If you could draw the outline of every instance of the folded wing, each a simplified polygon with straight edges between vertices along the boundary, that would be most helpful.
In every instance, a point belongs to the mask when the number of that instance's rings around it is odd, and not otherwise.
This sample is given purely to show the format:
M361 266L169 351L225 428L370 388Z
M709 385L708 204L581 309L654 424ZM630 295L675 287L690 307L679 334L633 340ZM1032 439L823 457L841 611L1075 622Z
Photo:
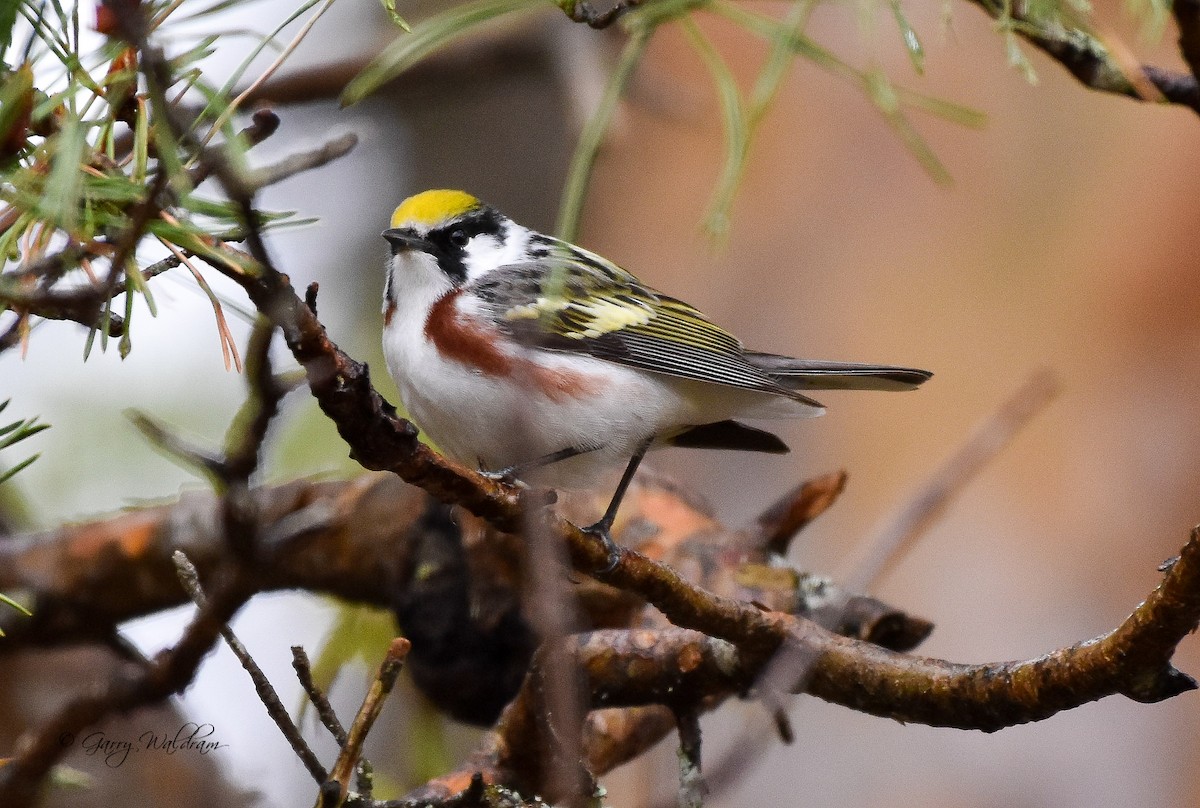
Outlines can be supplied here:
M535 260L497 268L473 282L471 290L489 310L489 314L521 344L549 350L579 353L661 374L782 396L812 407L822 406L801 391L845 389L910 390L931 377L927 371L894 366L805 360L745 350L739 341L690 305L652 290L615 264L566 243L545 239L548 254Z

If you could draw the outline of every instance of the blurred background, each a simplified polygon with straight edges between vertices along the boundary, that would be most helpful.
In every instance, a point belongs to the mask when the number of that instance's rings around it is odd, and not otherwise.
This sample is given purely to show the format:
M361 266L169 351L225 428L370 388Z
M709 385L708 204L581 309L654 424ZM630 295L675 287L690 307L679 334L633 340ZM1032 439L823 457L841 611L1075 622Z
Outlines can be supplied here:
M925 75L915 75L886 7L873 17L856 4L819 6L808 34L855 65L879 64L897 83L983 111L988 123L979 131L915 113L913 119L954 180L937 185L858 90L807 62L797 61L754 142L727 238L718 246L700 229L724 155L720 111L708 72L676 25L659 29L601 152L578 239L662 290L690 301L755 348L816 358L907 364L934 370L933 380L911 395L825 393L825 418L778 425L793 450L787 457L663 451L652 462L709 499L724 522L740 526L801 479L844 467L851 477L841 501L798 539L791 560L804 568L849 578L866 543L987 415L1039 368L1056 372L1062 393L956 501L946 516L872 593L938 624L921 653L967 663L1026 658L1105 632L1122 619L1158 581L1157 564L1176 553L1200 515L1200 283L1196 191L1200 177L1200 121L1193 112L1097 94L1029 48L1036 85L1010 66L993 22L972 5L908 4L904 10L925 45ZM275 107L284 124L254 155L265 163L349 129L362 137L350 157L270 189L262 203L320 218L318 225L272 238L277 262L298 288L319 280L321 317L341 347L372 364L379 389L395 401L379 347L384 225L400 198L429 187L462 187L537 229L552 230L570 154L622 41L618 32L595 33L549 10L345 111L332 100ZM708 800L709 806L1187 806L1197 804L1200 697L1192 694L1151 706L1115 698L995 735L902 725L800 697L793 702L794 745L775 744L738 784ZM13 350L0 356L0 398L13 398L9 415L41 417L54 428L0 457L8 466L35 450L43 456L11 482L28 528L86 519L202 484L147 446L123 413L144 410L198 441L216 444L243 397L243 379L224 369L211 308L189 279L153 281L160 314L135 313L133 353L122 362L112 349L82 362L83 329L58 322L36 328L24 360ZM224 648L173 709L215 727L224 748L202 760L260 806L311 801L313 788ZM287 646L319 647L339 616L333 604L304 595L257 597L234 625L290 705L299 704ZM355 472L345 447L305 394L293 394L273 436L264 481ZM394 31L379 4L342 1L319 24L284 71L328 70L391 39ZM605 780L615 806L653 805L673 797L677 769L673 740ZM5 660L0 698L13 722L68 695L78 677L50 688L27 677L56 669L56 658ZM771 732L766 714L754 703L732 703L704 720L706 764L718 760L744 729ZM701 24L747 88L764 62L763 42L711 17ZM392 728L372 735L379 761L387 731L403 756L407 736L438 725L408 689L388 707ZM1181 69L1170 28L1160 44L1145 41L1120 9L1100 7L1097 13L1144 61ZM135 788L130 774L74 752L65 762L95 775L94 805ZM187 609L130 624L127 634L148 653L174 642ZM346 713L356 707L378 654L343 670L333 695ZM262 1L229 26L269 29L291 6ZM472 744L473 732L450 726L437 741L452 759ZM1175 664L1200 675L1200 645L1186 640ZM174 783L162 805L186 805L201 792ZM385 775L400 790L415 770L408 760ZM242 54L222 52L209 66L218 79ZM84 804L88 793L68 791L52 804ZM145 729L150 713L128 718L128 727Z

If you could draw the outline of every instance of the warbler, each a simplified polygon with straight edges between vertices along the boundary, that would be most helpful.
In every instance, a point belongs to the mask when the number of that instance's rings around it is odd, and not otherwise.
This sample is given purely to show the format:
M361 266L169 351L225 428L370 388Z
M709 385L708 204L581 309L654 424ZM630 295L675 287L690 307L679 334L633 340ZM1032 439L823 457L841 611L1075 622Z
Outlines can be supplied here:
M396 208L382 236L392 248L385 282L383 346L387 364L408 414L446 454L492 475L572 488L592 482L601 471L625 463L625 472L602 518L584 530L603 542L613 567L620 554L609 533L623 496L648 448L675 446L783 453L789 449L778 436L734 419L812 417L825 410L805 392L830 389L911 390L932 376L928 371L892 366L806 360L746 350L740 341L689 304L656 291L614 263L584 248L528 229L468 193L455 190L431 190L409 197Z

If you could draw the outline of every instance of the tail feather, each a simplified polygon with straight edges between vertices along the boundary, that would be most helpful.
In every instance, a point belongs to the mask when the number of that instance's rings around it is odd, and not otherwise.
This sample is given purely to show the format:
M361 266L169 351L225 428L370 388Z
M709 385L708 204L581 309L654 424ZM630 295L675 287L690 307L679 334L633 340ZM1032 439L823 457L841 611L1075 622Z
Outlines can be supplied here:
M689 427L665 440L668 445L687 448L725 449L780 454L787 453L790 449L779 437L770 432L752 427L733 420L717 422Z
M838 390L843 389L897 391L912 390L930 378L932 373L924 370L894 366L798 359L772 354L747 352L744 357L753 365L764 372L781 385L792 390Z

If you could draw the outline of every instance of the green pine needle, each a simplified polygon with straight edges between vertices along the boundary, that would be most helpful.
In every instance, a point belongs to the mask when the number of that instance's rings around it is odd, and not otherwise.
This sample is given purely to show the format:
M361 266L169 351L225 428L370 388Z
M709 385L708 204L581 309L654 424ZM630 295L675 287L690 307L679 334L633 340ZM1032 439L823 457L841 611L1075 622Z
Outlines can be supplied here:
M19 420L0 426L0 450L8 448L49 428L49 424L39 423L36 416L32 418ZM9 469L0 471L0 484L10 479L37 459L39 455L34 454ZM4 411L10 403L11 399L0 402L0 412Z
M729 212L742 172L742 168L749 146L749 127L735 77L712 43L689 16L682 19L681 23L690 43L710 71L720 101L725 139L726 153L721 172L705 224L706 231L719 242L727 239L730 226Z
M527 12L548 7L545 0L477 0L452 7L418 23L388 46L347 85L340 99L343 107L357 103L429 55L470 33L482 25L503 16Z
M918 75L924 75L924 50L918 36L904 15L900 0L890 0L890 4L893 15L902 37L904 45L914 69Z
M596 158L620 99L636 67L640 62L654 30L652 26L640 26L634 29L609 80L598 106L581 133L569 168L556 226L558 237L573 242L577 235L584 199Z

